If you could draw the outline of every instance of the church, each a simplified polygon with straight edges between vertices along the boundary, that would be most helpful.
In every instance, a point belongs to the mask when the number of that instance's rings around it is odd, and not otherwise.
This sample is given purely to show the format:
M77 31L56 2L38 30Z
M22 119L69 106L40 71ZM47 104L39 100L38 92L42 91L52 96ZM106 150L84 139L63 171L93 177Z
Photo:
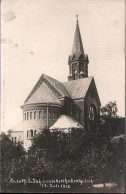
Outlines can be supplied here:
M41 76L26 99L21 107L23 112L23 119L22 123L21 123L10 130L10 138L14 143L21 142L24 148L27 149L31 146L31 141L38 133L44 129L51 129L55 127L60 119L61 129L64 122L67 129L67 123L71 122L71 128L82 128L88 130L97 130L99 127L100 107L101 105L98 93L94 79L94 77L88 75L88 65L89 61L87 53L85 54L81 36L78 19L77 20L74 39L72 51L68 58L68 66L69 70L68 81L63 83L47 75L43 74Z

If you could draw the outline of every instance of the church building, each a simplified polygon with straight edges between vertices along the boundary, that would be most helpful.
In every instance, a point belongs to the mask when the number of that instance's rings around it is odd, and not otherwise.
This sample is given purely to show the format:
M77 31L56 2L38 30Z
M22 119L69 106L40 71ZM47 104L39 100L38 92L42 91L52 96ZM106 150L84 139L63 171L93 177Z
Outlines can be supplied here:
M68 66L69 70L68 81L63 83L47 75L43 74L41 76L26 99L21 107L23 112L23 122L19 125L11 129L11 137L14 143L19 141L23 143L24 148L28 149L30 147L32 138L39 132L44 129L48 129L56 123L61 116L65 115L65 118L69 119L76 123L78 126L82 126L83 129L90 130L97 130L99 126L100 107L101 105L95 82L93 77L88 75L88 65L89 61L87 53L85 54L80 32L78 20L77 20L75 33L73 46L72 51L68 59Z

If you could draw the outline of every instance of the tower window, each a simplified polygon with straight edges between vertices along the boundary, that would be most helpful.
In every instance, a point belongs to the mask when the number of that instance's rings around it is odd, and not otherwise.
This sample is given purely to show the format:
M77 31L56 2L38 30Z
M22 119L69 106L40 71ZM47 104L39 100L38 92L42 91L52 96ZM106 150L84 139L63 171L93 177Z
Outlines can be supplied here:
M74 81L76 78L77 70L74 70Z

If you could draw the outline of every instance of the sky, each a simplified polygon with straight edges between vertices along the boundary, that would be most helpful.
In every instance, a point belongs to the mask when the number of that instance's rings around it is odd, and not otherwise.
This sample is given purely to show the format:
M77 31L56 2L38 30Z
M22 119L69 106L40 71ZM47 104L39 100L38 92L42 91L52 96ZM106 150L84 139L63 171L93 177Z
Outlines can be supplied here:
M125 11L124 13L125 4L125 0L53 0L1 0L1 72L2 70L1 77L2 97L1 104L1 116L2 120L1 125L2 130L6 131L22 120L22 113L21 106L38 80L42 73L46 74L62 82L67 81L67 77L69 73L68 62L68 56L71 54L76 24L76 14L79 14L79 23L81 35L83 43L84 51L89 56L89 76L94 76L95 81L101 102L102 107L110 101L117 101L118 115L124 116L125 108L124 94L125 88L125 29Z

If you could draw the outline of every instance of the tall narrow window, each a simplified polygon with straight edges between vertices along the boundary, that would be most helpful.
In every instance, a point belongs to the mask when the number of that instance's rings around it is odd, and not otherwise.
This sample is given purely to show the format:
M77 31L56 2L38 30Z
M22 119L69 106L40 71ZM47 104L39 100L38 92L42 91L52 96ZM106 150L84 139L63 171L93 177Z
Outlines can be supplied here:
M17 140L15 136L15 145L17 142Z
M76 78L77 70L74 70L74 81Z
M42 111L39 111L39 119L42 119Z
M26 119L26 112L25 114L25 121Z
M36 110L34 113L34 119L36 119Z
M27 120L29 120L29 112L27 112Z
M32 112L30 112L30 121L32 118Z
M34 132L34 137L36 137L36 129Z
M57 119L59 116L59 112L57 112Z
M49 114L48 117L49 115L49 120L51 120L51 112L50 110L48 114Z
M55 112L53 112L53 120L55 120Z
M31 128L30 133L30 137L33 137L33 130Z
M12 143L13 141L13 136L12 138Z
M27 131L27 139L29 136L29 131Z

